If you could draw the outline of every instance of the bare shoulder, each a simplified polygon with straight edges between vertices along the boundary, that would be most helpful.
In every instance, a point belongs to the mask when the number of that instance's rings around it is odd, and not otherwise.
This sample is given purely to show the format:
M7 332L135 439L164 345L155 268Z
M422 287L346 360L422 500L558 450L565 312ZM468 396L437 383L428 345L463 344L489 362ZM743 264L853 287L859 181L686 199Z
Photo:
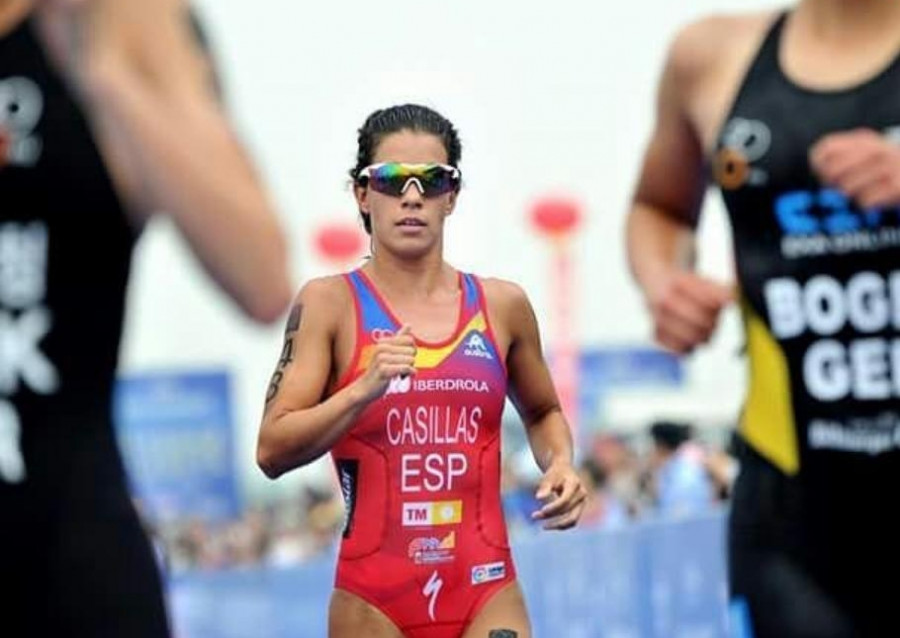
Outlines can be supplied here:
M304 316L313 317L333 325L337 325L339 319L352 309L352 297L348 287L342 275L333 275L311 279L306 282L301 288L294 300L294 308L301 306Z
M719 64L731 57L733 51L755 44L779 13L775 11L726 14L712 14L689 23L680 28L674 37L669 47L667 64L677 81L691 83L701 80L707 75L715 71Z
M510 281L497 278L481 278L486 300L490 308L498 315L508 317L530 308L530 303L524 289L518 284Z

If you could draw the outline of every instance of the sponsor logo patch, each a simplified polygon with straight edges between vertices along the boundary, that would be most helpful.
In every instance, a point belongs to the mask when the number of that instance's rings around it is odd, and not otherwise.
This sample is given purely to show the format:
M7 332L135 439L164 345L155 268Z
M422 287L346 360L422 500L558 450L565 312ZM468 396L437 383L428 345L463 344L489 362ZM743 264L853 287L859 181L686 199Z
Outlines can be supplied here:
M462 501L457 499L452 501L418 502L403 504L402 526L407 527L458 524L462 519Z
M505 561L498 562L474 566L471 572L471 584L476 585L503 579L506 574Z
M452 531L442 539L435 537L419 537L415 538L409 543L408 550L408 556L415 564L419 565L436 564L450 562L454 560L455 538L455 531Z

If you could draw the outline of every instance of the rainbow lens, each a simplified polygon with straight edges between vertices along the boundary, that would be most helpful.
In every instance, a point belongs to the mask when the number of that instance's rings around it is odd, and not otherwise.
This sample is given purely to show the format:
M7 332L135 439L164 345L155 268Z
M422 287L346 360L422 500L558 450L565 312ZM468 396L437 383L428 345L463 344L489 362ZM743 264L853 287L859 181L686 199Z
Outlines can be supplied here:
M421 164L383 163L364 168L359 175L360 183L368 183L376 192L396 197L402 196L411 184L415 184L424 198L430 198L439 196L457 189L460 181L460 173L457 168L442 164Z

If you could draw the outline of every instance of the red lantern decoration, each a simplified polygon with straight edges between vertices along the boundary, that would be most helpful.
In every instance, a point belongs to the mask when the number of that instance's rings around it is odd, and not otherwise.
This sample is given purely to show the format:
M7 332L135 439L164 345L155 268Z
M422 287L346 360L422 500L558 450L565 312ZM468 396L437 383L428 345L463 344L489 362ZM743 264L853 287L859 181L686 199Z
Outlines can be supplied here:
M326 260L338 263L346 263L359 256L364 248L365 242L362 230L352 223L343 223L333 222L321 225L316 231L314 241L317 252Z
M573 200L560 197L548 197L536 201L530 212L530 219L535 228L543 234L552 237L558 237L566 235L574 231L581 221L581 206Z

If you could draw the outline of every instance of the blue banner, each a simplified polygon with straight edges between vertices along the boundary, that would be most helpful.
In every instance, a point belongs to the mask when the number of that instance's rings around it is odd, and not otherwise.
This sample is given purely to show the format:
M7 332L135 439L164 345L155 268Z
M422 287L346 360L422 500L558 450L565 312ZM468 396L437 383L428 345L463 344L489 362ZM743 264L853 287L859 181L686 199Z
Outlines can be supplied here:
M582 380L587 384L609 388L648 386L680 386L684 380L684 374L681 362L676 356L656 348L648 347L607 347L583 350L580 356L580 372Z
M618 346L582 350L580 355L579 368L579 410L582 418L589 420L596 416L601 408L604 395L613 389L647 387L678 387L684 383L685 375L680 359L671 354L656 348Z
M136 373L119 379L115 396L115 417L117 434L132 484L132 489L150 520L168 520L186 516L212 520L232 519L239 515L234 454L232 409L228 375L225 371L181 372Z

